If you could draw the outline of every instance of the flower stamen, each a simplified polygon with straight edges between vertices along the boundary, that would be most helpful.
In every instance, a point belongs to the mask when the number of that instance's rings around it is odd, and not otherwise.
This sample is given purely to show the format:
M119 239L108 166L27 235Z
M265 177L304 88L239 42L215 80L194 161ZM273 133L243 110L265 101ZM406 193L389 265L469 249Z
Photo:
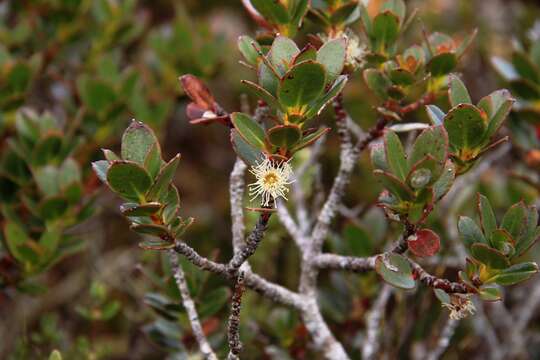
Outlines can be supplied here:
M261 198L261 204L265 207L270 206L271 201L281 197L287 200L287 194L289 191L288 185L294 182L291 178L293 174L292 168L288 161L277 162L267 158L262 162L251 168L250 171L256 178L256 182L249 184L249 194L251 197L251 202L260 196Z

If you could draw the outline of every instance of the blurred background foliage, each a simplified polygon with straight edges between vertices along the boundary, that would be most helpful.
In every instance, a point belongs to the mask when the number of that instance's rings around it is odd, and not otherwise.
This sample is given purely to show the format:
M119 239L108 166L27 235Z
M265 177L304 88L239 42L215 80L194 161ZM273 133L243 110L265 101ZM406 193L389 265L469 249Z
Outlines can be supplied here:
M197 0L7 0L0 3L0 189L2 236L0 255L0 358L43 359L54 349L59 349L66 359L123 359L186 358L196 347L166 260L159 254L138 249L138 235L130 231L118 211L120 200L108 191L102 191L88 164L100 158L100 147L118 150L121 132L133 117L150 125L161 138L165 160L180 151L182 159L175 181L182 197L183 215L197 218L185 240L202 253L223 261L231 255L228 178L235 156L230 147L228 132L217 126L191 126L184 116L187 100L178 83L178 76L189 72L206 80L220 104L230 111L239 110L241 94L246 91L239 81L253 75L238 64L237 37L256 29L239 1ZM422 27L462 37L478 27L478 36L458 67L474 101L509 82L522 105L512 115L512 124L507 131L515 143L504 174L499 168L485 173L478 183L465 189L451 215L473 215L472 200L478 190L489 197L498 213L523 198L528 203L538 202L539 186L524 173L540 169L538 135L540 74L526 76L514 62L515 78L492 64L493 55L510 62L520 56L539 59L530 42L538 41L540 8L534 1L502 0L407 0L408 8L418 8L419 16L405 35L407 44L422 42ZM296 313L276 305L248 291L243 305L241 330L245 359L317 359L307 346L309 338ZM380 190L372 176L368 156L364 156L349 188L346 203L355 211L356 221L342 219L336 226L327 247L336 253L366 256L380 251L400 230L388 224L381 211L372 207ZM374 273L360 275L331 272L322 275L321 302L323 311L337 337L350 349L352 358L359 359L365 315L382 284ZM396 292L386 329L399 329L399 335L384 337L382 347L398 349L393 356L406 358L415 354L422 339L430 339L446 318L437 300L423 288L415 293ZM230 286L220 278L201 272L185 261L188 282L213 347L223 355L226 350L225 327ZM269 234L251 261L254 269L264 276L288 287L297 286L298 252L275 219L271 222ZM344 100L355 121L365 129L375 122L375 99L357 73L349 82ZM339 146L335 134L329 135L320 166L303 179L314 199L330 184L336 171ZM461 323L447 358L481 357L481 340L470 321ZM429 223L445 239L446 214L434 212ZM509 291L505 300L509 305L527 296L528 283ZM307 35L321 30L309 20L296 38L303 44ZM435 274L455 276L455 267L435 266ZM428 121L423 110L409 114L406 120ZM325 114L315 121L332 127L331 115ZM538 334L529 353L540 354ZM537 246L530 257L540 260ZM358 21L350 27L360 33ZM37 181L48 173L45 184Z

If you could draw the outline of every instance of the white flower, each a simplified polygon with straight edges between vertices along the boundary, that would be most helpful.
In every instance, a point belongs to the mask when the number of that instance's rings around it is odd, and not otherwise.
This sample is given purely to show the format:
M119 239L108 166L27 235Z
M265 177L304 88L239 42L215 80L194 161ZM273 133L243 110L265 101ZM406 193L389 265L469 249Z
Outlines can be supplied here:
M262 206L269 206L271 199L275 200L280 197L287 199L286 195L289 191L288 185L295 181L291 179L294 171L288 161L278 162L271 160L267 158L262 162L251 168L250 171L256 178L256 182L249 184L249 193L252 198L251 201L260 196L261 200Z
M452 294L450 303L442 303L442 306L450 310L450 316L449 314L450 319L455 320L460 320L467 317L469 315L474 315L476 309L469 296L466 295Z

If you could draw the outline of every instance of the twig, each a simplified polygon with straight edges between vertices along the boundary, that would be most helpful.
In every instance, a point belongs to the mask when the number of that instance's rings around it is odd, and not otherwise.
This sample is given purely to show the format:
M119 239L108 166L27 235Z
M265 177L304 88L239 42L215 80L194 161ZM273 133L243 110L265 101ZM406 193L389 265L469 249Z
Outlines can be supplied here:
M440 358L444 353L448 347L451 339L459 323L459 320L455 320L448 318L448 319L437 341L436 347L434 349L430 350L428 355L426 356L426 360L436 360Z
M227 359L230 360L239 360L239 355L242 349L242 345L240 341L239 329L240 321L240 317L241 303L242 297L244 290L244 274L241 270L238 274L236 281L232 298L231 309L231 313L229 318L228 327L228 338L229 346L230 350Z
M230 175L230 183L229 187L231 212L232 232L232 240L234 252L237 252L243 242L245 228L243 218L243 199L245 188L245 182L244 178L247 167L245 163L241 159L237 157L232 171Z
M271 213L261 213L255 227L246 240L245 244L240 245L240 246L231 259L227 265L227 269L231 274L235 274L243 263L255 252L263 238L266 230Z
M191 297L183 271L179 263L177 255L174 251L170 251L170 260L174 277L182 298L183 305L186 310L192 329L200 350L206 360L216 360L218 359L211 347L204 333L193 301Z
M377 258L384 256L388 253L380 254L368 257L359 257L345 256L334 254L319 254L312 263L320 269L327 269L342 270L361 273L364 272L374 270ZM412 267L414 276L427 287L442 289L449 293L476 293L475 289L469 287L465 284L460 282L454 282L431 275L418 264L411 259L407 258Z
M376 299L372 308L367 316L366 323L366 338L364 341L362 348L362 359L367 360L374 359L378 351L380 345L379 342L379 335L381 332L380 324L383 317L385 308L393 289L390 285L384 284Z

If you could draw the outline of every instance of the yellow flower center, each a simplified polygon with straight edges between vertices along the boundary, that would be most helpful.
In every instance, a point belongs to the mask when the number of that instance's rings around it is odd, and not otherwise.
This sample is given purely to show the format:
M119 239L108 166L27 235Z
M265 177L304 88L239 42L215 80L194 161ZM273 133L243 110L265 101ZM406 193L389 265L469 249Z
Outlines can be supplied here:
M265 175L263 181L266 187L267 186L271 186L275 185L278 181L278 176L274 173L269 173Z

